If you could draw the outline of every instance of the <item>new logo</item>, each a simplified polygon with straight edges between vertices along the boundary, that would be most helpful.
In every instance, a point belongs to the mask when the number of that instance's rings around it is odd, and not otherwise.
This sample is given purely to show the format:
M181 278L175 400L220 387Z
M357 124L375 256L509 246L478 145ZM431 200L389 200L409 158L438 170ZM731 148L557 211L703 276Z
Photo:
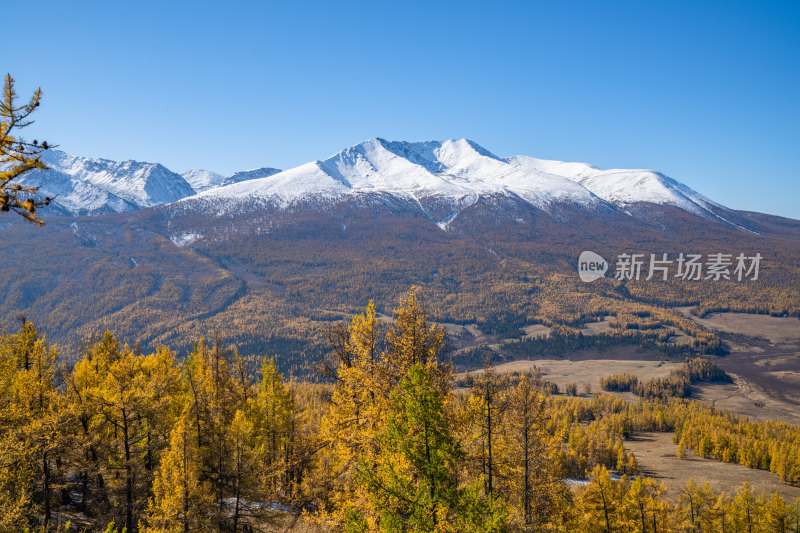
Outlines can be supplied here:
M580 255L578 261L578 273L581 280L585 282L590 282L600 278L603 278L608 269L608 264L602 256L590 251L583 251Z

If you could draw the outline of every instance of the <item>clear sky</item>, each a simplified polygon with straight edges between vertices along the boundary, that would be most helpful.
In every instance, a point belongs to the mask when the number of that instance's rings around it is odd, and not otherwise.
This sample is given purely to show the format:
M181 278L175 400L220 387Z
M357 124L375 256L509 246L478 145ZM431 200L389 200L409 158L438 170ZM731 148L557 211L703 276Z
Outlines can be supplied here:
M326 156L371 137L413 141L468 137L500 156L523 154L542 158L588 162L600 167L655 168L730 207L800 217L800 2L610 2L444 2L218 2L98 2L65 1L10 2L3 2L5 44L1 68L14 76L23 95L40 85L45 93L34 134L78 155L161 162L176 172L202 167L222 173L263 166L287 168Z

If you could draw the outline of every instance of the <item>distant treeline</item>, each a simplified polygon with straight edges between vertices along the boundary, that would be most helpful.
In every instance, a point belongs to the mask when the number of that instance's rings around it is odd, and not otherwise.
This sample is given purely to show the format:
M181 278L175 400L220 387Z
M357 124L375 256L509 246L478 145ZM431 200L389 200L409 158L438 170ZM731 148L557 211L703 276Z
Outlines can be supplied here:
M619 374L611 375L601 378L600 382L602 390L623 392L628 391L645 398L685 398L690 396L692 384L699 382L727 383L732 382L732 378L719 367L707 360L700 358L691 358L681 368L672 370L669 376L664 378L654 378L641 383L636 376L629 374Z

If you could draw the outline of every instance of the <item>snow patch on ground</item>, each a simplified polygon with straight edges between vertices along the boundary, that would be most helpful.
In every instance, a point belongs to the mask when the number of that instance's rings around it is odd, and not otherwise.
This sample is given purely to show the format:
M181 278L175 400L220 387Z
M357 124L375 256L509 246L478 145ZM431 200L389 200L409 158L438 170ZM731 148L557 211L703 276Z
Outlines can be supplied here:
M181 247L185 247L190 245L198 240L202 238L202 234L191 232L187 233L183 233L179 235L174 235L169 238L176 246Z

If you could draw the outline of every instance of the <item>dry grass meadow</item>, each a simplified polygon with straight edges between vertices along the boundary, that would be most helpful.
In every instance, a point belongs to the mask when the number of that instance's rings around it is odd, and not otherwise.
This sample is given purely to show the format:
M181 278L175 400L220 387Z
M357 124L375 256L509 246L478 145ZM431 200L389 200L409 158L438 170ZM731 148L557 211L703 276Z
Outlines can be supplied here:
M691 477L699 485L707 481L713 490L731 495L746 481L752 486L756 493L772 494L777 491L789 502L800 496L800 487L793 487L782 483L777 476L767 471L752 469L736 464L724 463L690 454L686 459L679 459L676 455L676 445L672 442L673 433L641 433L625 443L625 447L634 453L639 467L642 473L664 483L667 497L673 501L678 499L681 491Z

